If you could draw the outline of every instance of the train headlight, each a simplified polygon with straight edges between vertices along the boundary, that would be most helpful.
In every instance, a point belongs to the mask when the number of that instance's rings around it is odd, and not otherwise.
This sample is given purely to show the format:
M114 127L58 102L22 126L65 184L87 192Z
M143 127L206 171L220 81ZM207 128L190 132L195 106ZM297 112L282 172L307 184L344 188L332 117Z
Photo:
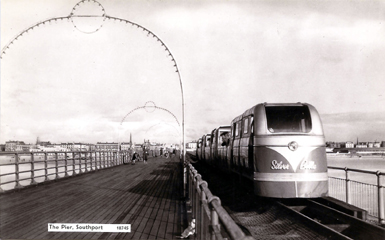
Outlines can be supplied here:
M293 151L297 150L298 148L298 143L294 141L293 141L288 144L288 148Z

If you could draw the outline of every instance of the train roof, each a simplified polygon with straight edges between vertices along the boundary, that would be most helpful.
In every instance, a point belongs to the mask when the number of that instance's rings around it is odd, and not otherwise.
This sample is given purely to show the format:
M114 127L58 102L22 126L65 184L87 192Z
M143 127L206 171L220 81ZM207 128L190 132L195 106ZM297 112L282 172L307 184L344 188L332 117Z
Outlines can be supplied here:
M231 126L229 125L222 125L218 127L215 129L229 128L231 128Z
M323 135L323 130L321 121L318 113L314 106L310 104L297 102L298 103L268 103L264 102L266 103L261 103L254 106L244 112L240 115L234 118L231 123L232 124L239 121L243 118L248 116L253 115L255 120L259 122L259 126L256 126L256 134L266 134L267 128L266 130L265 124L266 126L266 118L265 107L278 106L307 106L311 115L312 123L313 121L313 126L312 133L318 135Z
M247 110L245 112L233 119L232 123L240 120L244 117L251 115L254 115L256 107L257 108L259 108L263 106L265 107L268 106L309 106L313 108L314 108L313 106L307 103L299 103L301 102L293 103L270 103L264 102L266 103L262 103L255 105Z

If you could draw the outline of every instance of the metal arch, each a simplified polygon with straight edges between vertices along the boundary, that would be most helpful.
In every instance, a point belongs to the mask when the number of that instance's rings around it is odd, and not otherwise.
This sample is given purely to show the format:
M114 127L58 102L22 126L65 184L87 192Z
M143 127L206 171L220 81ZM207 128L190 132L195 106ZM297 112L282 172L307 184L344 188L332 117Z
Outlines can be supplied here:
M183 161L185 161L185 156L186 152L185 147L185 143L184 120L184 109L185 105L184 98L183 85L179 69L175 59L170 50L162 40L156 35L151 31L144 27L136 23L127 20L106 15L104 8L101 4L94 0L87 0L88 1L92 1L98 4L102 7L103 13L104 13L102 17L109 20L115 20L126 23L141 29L146 32L147 32L147 36L151 36L157 40L165 50L171 58L171 60L174 64L175 69L180 83L182 102L182 132L183 154ZM2 50L0 54L0 58L1 60L6 53L6 50L20 37L24 35L24 33L28 33L28 31L32 30L36 27L38 27L42 24L50 23L52 21L63 20L65 19L72 20L73 12L79 4L86 1L86 0L82 0L74 6L70 15L65 17L61 17L51 18L38 23L22 31L7 44ZM82 17L95 17L93 16L88 16L86 15ZM77 29L76 26L73 27Z
M183 85L181 78L180 72L178 66L174 57L170 50L162 40L156 35L151 31L144 27L138 24L131 21L120 18L112 17L108 15L105 16L107 20L113 20L121 22L128 24L131 24L134 28L134 26L141 29L148 34L146 35L148 36L152 35L151 36L157 40L158 43L159 41L161 45L171 58L171 60L174 64L175 69L177 74L178 74L178 78L180 83L182 102L182 134L183 154L183 161L185 161L185 156L186 152L185 145L185 141L184 120L184 110L185 104L184 100Z
M0 58L1 60L6 53L6 52L14 42L24 35L25 34L37 27L44 25L47 23L51 23L53 21L57 22L59 20L66 20L64 19L70 20L71 18L71 16L67 16L65 17L60 17L50 18L43 21L38 22L38 23L31 26L25 29L15 36L9 43L4 46L2 50L0 56Z
M137 110L146 108L146 105L138 107L137 107L126 114L125 117L121 120L120 125L122 125L125 119L132 113ZM164 108L158 107L155 105L154 106L155 109L159 109L167 112L172 115L178 124L179 127L180 125L180 124L177 118L173 113L168 110Z
M180 131L174 126L170 124L163 121L161 122L160 122L156 124L153 125L146 130L146 133L151 129L154 127L159 125L162 124L168 125L174 128L180 137Z

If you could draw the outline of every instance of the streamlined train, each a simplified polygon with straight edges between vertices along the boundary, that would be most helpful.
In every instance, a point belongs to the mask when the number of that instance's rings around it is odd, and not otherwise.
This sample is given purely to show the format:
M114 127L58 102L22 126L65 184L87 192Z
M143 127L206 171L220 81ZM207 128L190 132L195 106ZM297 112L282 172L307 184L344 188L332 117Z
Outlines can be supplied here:
M254 182L254 193L259 196L275 198L316 198L328 195L328 181L325 139L321 119L315 107L306 103L262 103L254 106L232 120L231 125L227 126L220 126L199 138L196 153L198 160L206 162L225 171L231 171L250 179Z

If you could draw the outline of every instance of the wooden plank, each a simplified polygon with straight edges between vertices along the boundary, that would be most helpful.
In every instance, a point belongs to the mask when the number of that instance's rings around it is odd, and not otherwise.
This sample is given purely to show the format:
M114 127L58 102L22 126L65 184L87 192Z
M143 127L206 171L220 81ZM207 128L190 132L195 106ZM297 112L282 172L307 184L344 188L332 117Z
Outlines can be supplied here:
M27 188L13 193L0 194L0 209L1 213L0 224L0 238L59 239L69 239L126 238L147 238L168 239L173 238L173 232L178 224L175 215L178 209L179 195L175 195L180 179L179 173L175 172L178 168L176 164L168 159L151 159L147 165L140 163L133 165L124 165L63 179L58 181L40 185L36 187ZM47 232L48 222L71 223L113 223L117 224L124 223L132 224L132 233L81 233Z

